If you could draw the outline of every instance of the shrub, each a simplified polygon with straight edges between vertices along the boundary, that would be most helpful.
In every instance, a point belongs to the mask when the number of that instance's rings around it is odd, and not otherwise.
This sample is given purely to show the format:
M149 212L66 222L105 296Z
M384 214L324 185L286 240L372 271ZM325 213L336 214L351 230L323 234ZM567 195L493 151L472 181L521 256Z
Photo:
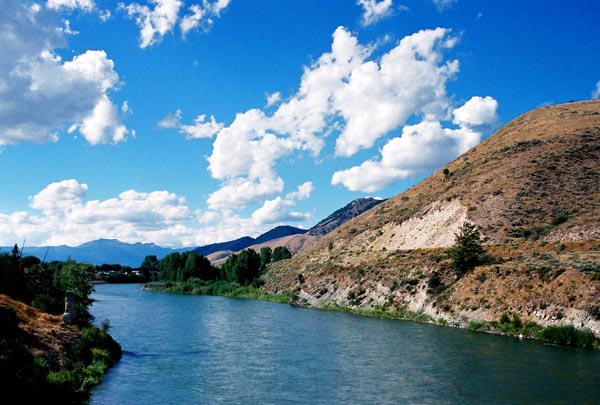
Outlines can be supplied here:
M551 326L544 329L541 333L542 339L548 342L561 345L584 347L593 347L598 345L598 340L590 330L580 330L571 325L566 326Z

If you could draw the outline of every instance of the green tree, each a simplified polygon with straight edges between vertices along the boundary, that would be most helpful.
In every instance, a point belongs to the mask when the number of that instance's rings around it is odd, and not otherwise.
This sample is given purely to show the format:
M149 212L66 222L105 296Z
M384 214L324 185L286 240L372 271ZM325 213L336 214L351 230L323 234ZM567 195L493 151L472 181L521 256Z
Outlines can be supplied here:
M78 323L83 324L90 324L94 317L89 312L89 306L94 302L90 295L94 290L92 283L95 277L95 269L93 265L85 263L79 264L73 261L67 261L62 266L60 270L55 275L55 283L63 292L72 292L75 297L75 309L77 313Z
M274 262L291 258L291 254L289 250L284 246L277 246L273 251L271 261Z
M159 268L159 262L156 255L149 255L145 257L145 258L140 267L140 270L146 280L150 280L154 281L153 277L157 272Z
M183 258L179 252L175 252L167 255L159 261L159 279L162 281L176 281L177 279L179 269L184 267L186 258Z
M241 252L238 256L238 282L243 285L250 284L253 280L259 276L261 263L259 254L255 250L251 249L246 249Z
M267 247L262 247L260 250L260 259L261 263L260 266L261 270L265 270L267 263L268 265L271 261L272 254L272 250L270 247L266 246Z
M455 234L455 244L449 248L447 253L452 262L453 267L460 272L464 273L481 264L485 257L486 253L481 241L481 234L474 224L468 222L464 222L459 229L459 232Z

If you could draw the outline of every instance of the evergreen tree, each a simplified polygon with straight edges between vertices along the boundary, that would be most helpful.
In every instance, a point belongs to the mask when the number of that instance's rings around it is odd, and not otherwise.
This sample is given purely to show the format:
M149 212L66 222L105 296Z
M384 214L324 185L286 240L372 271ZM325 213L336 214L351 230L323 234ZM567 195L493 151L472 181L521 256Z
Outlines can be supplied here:
M475 225L466 221L459 229L459 232L455 236L455 243L452 247L448 249L448 255L452 261L453 267L460 272L464 273L481 264L485 257L486 253L481 241L481 235Z

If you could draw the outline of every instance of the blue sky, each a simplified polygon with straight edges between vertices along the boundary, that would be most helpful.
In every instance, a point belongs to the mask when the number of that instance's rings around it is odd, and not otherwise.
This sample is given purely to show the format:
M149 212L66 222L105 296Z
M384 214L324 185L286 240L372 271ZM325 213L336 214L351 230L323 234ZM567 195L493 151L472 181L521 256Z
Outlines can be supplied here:
M309 0L142 0L120 1L84 0L0 1L0 245L76 245L98 238L113 238L128 242L150 242L169 247L196 246L261 233L283 223L308 228L353 199L366 196L387 198L402 192L490 135L496 129L522 113L540 106L600 96L600 2L595 1Z

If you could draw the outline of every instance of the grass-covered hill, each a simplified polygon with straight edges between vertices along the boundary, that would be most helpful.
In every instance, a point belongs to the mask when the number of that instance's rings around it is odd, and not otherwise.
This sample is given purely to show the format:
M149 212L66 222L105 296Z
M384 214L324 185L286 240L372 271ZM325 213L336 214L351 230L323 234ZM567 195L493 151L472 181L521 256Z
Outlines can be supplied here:
M589 329L600 336L600 100L539 108L516 118L480 144L410 189L378 205L326 235L288 261L272 265L264 290L275 292L290 289L297 292L297 304L320 307L337 306L359 310L375 310L390 313L410 313L438 322L478 328L484 325L500 328L498 322L518 317L516 324L531 322L544 326L566 325ZM465 221L476 225L491 259L467 272L457 272L447 254L447 248L454 244L456 233Z

